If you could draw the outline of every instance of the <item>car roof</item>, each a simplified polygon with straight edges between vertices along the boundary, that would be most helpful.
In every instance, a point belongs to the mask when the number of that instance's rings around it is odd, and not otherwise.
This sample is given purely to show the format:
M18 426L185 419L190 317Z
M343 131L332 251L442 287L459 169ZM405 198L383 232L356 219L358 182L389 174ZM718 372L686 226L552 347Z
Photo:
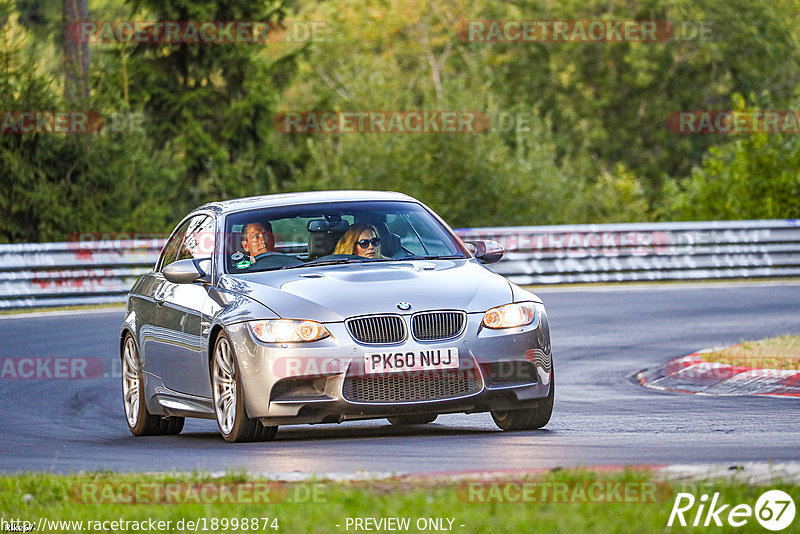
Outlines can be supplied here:
M289 193L255 196L208 203L198 207L194 211L206 210L221 214L225 214L250 209L294 205L311 204L327 202L360 201L409 201L418 202L414 198L402 193L386 191L352 190L337 190L335 191L324 191Z

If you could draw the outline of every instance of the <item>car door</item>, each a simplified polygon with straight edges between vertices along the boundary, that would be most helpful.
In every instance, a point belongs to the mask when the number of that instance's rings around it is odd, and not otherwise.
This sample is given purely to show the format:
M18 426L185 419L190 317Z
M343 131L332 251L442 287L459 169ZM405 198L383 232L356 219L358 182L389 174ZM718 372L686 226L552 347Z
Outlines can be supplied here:
M177 260L209 258L213 255L215 218L208 214L201 214L188 219L176 257L167 257L156 274L160 280L160 286L155 295L157 324L155 358L151 352L151 370L160 376L165 387L173 391L201 397L211 398L211 389L205 352L205 340L210 322L208 300L208 285L198 281L191 284L176 284L165 279L161 271L170 263Z
M161 271L164 267L177 260L181 245L188 229L191 219L186 219L173 232L165 245L153 271L144 275L138 285L140 292L136 304L136 309L140 326L140 344L142 351L143 371L161 378L168 368L169 353L172 349L170 337L161 323L169 323L169 317L162 309L165 280Z

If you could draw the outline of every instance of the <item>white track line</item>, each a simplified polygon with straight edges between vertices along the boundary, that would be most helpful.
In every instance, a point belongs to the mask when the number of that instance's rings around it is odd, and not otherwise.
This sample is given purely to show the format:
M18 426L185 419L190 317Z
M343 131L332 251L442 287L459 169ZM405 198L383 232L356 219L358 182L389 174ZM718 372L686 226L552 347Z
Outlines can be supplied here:
M125 312L125 306L121 306L119 307L112 307L95 309L77 310L56 310L44 312L18 313L19 314L0 315L0 320L32 318L53 317L92 314Z

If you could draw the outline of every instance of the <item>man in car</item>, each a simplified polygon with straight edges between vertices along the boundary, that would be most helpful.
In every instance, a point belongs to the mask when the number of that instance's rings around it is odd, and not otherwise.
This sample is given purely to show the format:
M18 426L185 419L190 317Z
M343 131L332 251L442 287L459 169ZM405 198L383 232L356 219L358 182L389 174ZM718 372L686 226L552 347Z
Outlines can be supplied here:
M244 251L250 255L250 261L254 263L259 255L273 251L275 244L274 236L270 222L254 222L248 224L245 229L242 239L241 246Z

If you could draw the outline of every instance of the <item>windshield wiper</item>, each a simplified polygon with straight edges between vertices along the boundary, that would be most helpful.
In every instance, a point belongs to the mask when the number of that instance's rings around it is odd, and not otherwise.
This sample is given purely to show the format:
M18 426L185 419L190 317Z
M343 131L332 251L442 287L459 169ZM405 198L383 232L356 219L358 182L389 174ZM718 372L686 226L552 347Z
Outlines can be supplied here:
M461 255L428 255L424 256L411 256L400 258L396 258L396 260L424 260L447 259L465 259L465 256Z
M318 261L313 260L306 263L295 265L288 265L280 268L283 269L291 269L312 266L320 266L341 264L354 263L361 263L367 260L366 258L362 258L358 259L348 258L350 259L337 259Z

